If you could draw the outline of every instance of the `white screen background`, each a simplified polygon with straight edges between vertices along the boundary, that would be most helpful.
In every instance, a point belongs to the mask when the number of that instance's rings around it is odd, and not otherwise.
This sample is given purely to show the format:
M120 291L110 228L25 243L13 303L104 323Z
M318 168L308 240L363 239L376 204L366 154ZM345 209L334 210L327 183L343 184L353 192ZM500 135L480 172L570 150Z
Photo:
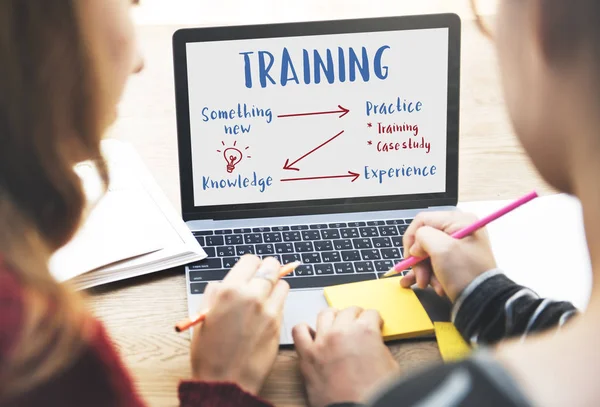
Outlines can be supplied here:
M446 174L447 89L448 71L448 28L435 29L225 41L187 44L187 58L194 197L195 206L200 206L395 195L445 192ZM336 68L338 47L353 48L360 57L361 47L366 47L369 54L371 79L365 83L360 76L353 82L339 82L336 69L336 82L329 84L323 76L320 84L304 84L302 50L307 49L312 59L312 51L317 48L324 59L327 48L331 49ZM202 111L204 107L214 110L237 109L238 103L272 110L273 118L269 125L264 117L203 121ZM436 175L425 177L416 176L378 179L365 179L365 167L379 169L400 168L404 166L436 166ZM272 177L272 185L260 193L260 187L203 189L203 177L218 181L225 179L238 180L238 174L251 180L255 172L259 178ZM423 104L420 112L366 116L366 100L376 104L395 103L398 98ZM279 84L262 88L258 82L258 67L257 54L259 50L270 51L276 58L270 73ZM283 88L279 83L281 72L281 53L285 46L290 53L300 84L291 81ZM402 149L390 152L377 152L377 142L422 142L423 137L430 145L430 153L423 149ZM226 171L227 164L221 152L235 143L245 155L231 174ZM409 131L378 135L377 127L379 123L419 125L418 137ZM376 50L384 45L391 47L383 53L382 62L389 70L385 81L375 77L372 64ZM301 171L283 170L287 158L292 162L343 130L343 134L293 166ZM351 111L343 117L333 114L286 118L275 117L285 114L339 110L339 104ZM244 59L240 52L255 51L252 55L253 88L245 87ZM348 170L361 175L354 183L351 177L288 182L279 181L290 178L348 175ZM250 126L250 132L236 135L225 134L224 125L237 125ZM349 64L346 51L346 72Z

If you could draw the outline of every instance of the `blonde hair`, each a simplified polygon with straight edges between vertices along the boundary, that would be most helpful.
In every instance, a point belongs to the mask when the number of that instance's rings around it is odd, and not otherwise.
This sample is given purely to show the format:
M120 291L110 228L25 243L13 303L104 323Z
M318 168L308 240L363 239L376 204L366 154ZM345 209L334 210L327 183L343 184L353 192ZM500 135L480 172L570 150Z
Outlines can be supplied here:
M86 200L80 180L73 168L76 163L85 160L94 160L106 188L108 181L107 169L100 150L100 140L105 127L102 96L98 61L90 50L95 49L84 29L81 0L1 0L0 6L0 128L0 253L23 289L24 316L16 345L5 366L1 366L0 401L26 392L67 368L77 357L90 333L86 328L89 319L81 297L68 287L57 283L50 275L47 264L52 253L71 239L81 222Z

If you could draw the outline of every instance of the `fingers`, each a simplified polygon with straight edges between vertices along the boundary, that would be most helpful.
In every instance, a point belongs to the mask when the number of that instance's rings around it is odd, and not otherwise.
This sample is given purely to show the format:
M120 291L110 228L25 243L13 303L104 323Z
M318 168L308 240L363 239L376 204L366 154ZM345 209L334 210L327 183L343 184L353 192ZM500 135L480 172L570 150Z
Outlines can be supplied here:
M270 295L278 281L281 267L280 263L274 258L267 258L261 262L255 274L253 274L249 281L247 288L249 293L261 299L265 299Z
M257 257L253 255L243 255L240 259L231 270L227 274L223 281L226 284L232 284L236 285L240 284L244 284L253 277L261 263L261 260Z
M311 328L306 324L299 324L292 329L292 335L297 352L301 358L308 353L309 350L314 341L311 332Z
M422 253L425 253L430 256L434 256L450 252L452 247L456 244L456 240L444 232L428 226L423 226L416 232L415 239L422 249Z
M435 275L432 275L431 278L430 283L433 289L434 289L438 296L443 297L445 296L445 292L443 287Z
M338 312L333 324L335 326L342 326L354 322L364 309L357 307L350 307Z
M366 323L370 326L378 328L380 331L383 327L384 322L378 311L374 310L365 310L358 316L358 320L364 321Z
M318 334L322 335L327 333L332 326L338 312L335 308L328 308L321 311L318 315L316 325L316 330Z
M200 307L198 311L201 312L209 308L213 305L215 300L216 294L218 292L219 284L218 282L210 282L205 288Z
M413 270L416 280L417 286L422 289L424 289L429 285L431 277L431 273L428 267L427 267L422 264L418 264L413 266Z
M413 285L414 285L416 281L416 277L413 270L410 270L400 280L400 283L403 288L409 288Z
M465 227L474 222L477 218L471 214L458 211L441 211L437 212L423 212L418 214L411 223L409 227L406 231L403 238L403 244L405 249L405 253L410 253L414 243L415 245L417 231L424 226L427 226L442 231L446 234L451 234Z
M274 315L278 315L280 319L283 314L285 302L290 289L289 284L285 281L279 280L275 286L270 296L266 301L265 306L268 311Z

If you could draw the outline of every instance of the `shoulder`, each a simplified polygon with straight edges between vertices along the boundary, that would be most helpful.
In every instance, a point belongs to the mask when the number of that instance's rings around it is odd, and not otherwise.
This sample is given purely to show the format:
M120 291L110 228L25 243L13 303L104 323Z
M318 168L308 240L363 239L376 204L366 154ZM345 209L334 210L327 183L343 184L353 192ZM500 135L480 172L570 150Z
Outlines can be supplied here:
M24 317L24 307L23 288L17 277L16 273L4 261L0 253L0 365L1 367L17 341L22 325Z

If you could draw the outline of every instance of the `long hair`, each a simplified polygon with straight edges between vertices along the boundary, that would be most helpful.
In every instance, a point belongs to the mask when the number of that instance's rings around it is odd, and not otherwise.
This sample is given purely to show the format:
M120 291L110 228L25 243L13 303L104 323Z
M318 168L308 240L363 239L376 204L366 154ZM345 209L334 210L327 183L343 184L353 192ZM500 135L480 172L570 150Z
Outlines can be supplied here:
M0 253L24 289L24 317L16 347L11 353L7 366L1 366L0 399L27 391L65 369L74 361L90 333L86 329L87 316L80 297L66 286L55 282L48 270L48 261L51 254L70 240L81 222L86 200L80 180L73 168L78 161L91 160L95 162L105 186L108 181L106 165L101 156L100 141L105 126L98 61L91 52L94 46L85 31L80 0L0 0Z

